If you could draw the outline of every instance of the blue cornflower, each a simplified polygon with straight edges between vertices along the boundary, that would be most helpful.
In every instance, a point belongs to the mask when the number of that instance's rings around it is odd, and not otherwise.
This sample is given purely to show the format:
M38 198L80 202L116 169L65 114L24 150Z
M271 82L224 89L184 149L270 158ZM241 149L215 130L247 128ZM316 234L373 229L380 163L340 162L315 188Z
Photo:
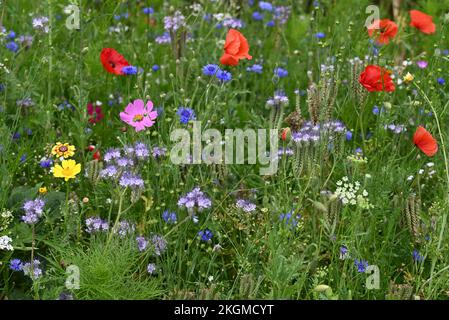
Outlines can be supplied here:
M16 36L15 32L11 30L6 37L8 39L14 39Z
M366 271L366 269L369 265L367 261L365 260L359 259L361 260L355 259L355 260L354 264L356 268L357 266L357 271L360 273L365 273Z
M266 23L267 28L268 27L274 27L275 26L275 22L276 21L272 20Z
M437 82L441 85L445 85L446 82L445 79L440 77L441 78L437 78Z
M208 64L202 68L203 74L207 76L214 76L220 69L218 65L214 64Z
M375 105L372 110L372 112L374 115L378 115L379 113L379 107Z
M227 82L231 80L232 78L232 77L231 73L223 70L219 70L216 75L217 78L222 82Z
M353 134L349 129L348 132L347 130L345 137L346 135L346 140L348 141L352 140Z
M133 66L126 66L121 69L121 71L126 75L133 75L137 74L138 71L137 67Z
M146 7L142 9L143 13L147 15L155 13L154 12L154 11L153 7Z
M280 214L279 217L280 221L284 222L286 226L290 226L292 228L296 227L301 217L300 213L294 216L292 211L289 212L284 214Z
M21 260L19 259L12 259L10 262L10 269L14 271L22 271L23 264Z
M175 224L177 221L177 216L175 212L171 212L167 210L165 210L162 215L163 220L168 224Z
M255 11L252 15L253 20L258 21L264 20L262 19L264 18L263 14L257 11Z
M343 245L343 246L340 247L340 257L338 257L342 260L346 259L348 257L349 253L347 247Z
M326 34L325 36L325 33L321 32L319 32L315 34L315 36L317 39L321 39L325 38Z
M198 232L198 235L202 241L210 241L212 239L213 235L213 234L210 230L206 229Z
M155 64L155 65L152 66L152 70L155 72L159 70L160 68L160 66Z
M203 16L203 20L207 22L211 22L212 18L212 14L208 13L205 13Z
M248 68L246 69L248 72L252 72L256 73L261 74L263 70L263 66L258 64L255 64L250 67L246 67Z
M187 124L190 120L194 120L196 119L195 112L192 108L179 107L177 112L177 116L178 114L180 118L180 123L185 124Z
M21 135L19 132L16 132L14 133L12 138L14 139L12 140L16 140L20 139Z
M15 53L16 52L18 51L19 47L19 45L13 41L6 43L5 47L9 50Z
M420 252L415 249L414 248L412 255L414 261L417 262L422 262L424 260L424 256L419 253Z
M259 8L262 10L269 11L269 12L273 11L273 7L271 3L263 1L259 1Z
M274 74L280 78L283 78L288 76L288 71L280 67L278 67L274 69Z
M45 168L49 168L53 165L53 161L50 159L46 158L42 158L39 163L40 167Z
M24 163L26 161L27 157L27 155L25 154L23 154L20 159L20 163Z

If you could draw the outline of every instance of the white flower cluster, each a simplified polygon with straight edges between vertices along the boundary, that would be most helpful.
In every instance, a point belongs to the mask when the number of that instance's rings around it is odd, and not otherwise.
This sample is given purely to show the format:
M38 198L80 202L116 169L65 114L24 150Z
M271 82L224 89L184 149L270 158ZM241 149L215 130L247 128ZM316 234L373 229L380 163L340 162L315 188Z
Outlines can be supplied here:
M9 226L10 223L12 222L13 218L12 212L6 209L3 209L0 213L0 231L6 230Z
M419 177L425 179L429 179L431 178L435 175L436 171L434 168L434 164L433 162L429 162L425 164L423 168L421 168L418 172ZM407 181L413 181L415 177L414 175L410 175L407 179Z
M6 236L1 236L0 239L0 250L4 250L13 251L13 248L11 244L12 240L10 237Z
M341 201L343 205L356 205L364 209L368 209L374 207L370 203L368 197L368 193L365 189L361 190L361 185L359 181L353 182L355 183L349 182L349 178L345 176L340 180L336 182L337 188L335 194Z

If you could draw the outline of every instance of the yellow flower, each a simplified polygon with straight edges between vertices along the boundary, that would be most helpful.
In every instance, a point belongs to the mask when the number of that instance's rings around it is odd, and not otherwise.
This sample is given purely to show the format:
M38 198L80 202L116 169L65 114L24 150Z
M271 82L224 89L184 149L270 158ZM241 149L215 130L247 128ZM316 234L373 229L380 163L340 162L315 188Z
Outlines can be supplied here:
M77 164L74 160L63 160L61 164L62 164L62 166L58 164L54 166L53 171L54 177L60 178L64 178L66 182L67 181L72 178L76 178L75 177L81 170L81 164Z
M67 143L61 144L63 143L57 142L55 146L53 146L51 153L60 157L68 158L74 155L75 148L76 147Z
M409 72L404 76L403 80L404 82L409 83L413 81L414 80L414 76L410 73Z
M39 193L43 194L47 193L47 188L45 187L40 187L39 189Z

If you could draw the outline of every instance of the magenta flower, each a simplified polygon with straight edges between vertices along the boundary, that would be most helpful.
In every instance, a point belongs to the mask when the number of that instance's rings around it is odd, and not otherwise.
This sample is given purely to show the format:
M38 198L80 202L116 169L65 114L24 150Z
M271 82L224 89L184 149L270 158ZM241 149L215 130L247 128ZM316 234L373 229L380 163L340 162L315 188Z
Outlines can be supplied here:
M134 127L137 132L143 130L147 127L151 127L155 122L157 115L158 115L156 111L152 111L153 109L153 105L152 101L148 101L145 106L143 100L139 99L133 101L133 103L129 103L125 109L125 112L120 112L120 119L125 122Z
M427 67L428 63L427 61L421 60L422 61L417 61L417 64L419 68L424 69Z

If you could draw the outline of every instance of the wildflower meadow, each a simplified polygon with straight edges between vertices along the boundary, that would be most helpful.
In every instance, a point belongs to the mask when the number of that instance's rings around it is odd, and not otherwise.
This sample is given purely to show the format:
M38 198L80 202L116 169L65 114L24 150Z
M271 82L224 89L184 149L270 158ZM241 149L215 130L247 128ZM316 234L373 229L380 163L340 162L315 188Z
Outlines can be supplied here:
M0 300L435 300L449 299L449 0L416 0L270 0L115 0L0 0Z

